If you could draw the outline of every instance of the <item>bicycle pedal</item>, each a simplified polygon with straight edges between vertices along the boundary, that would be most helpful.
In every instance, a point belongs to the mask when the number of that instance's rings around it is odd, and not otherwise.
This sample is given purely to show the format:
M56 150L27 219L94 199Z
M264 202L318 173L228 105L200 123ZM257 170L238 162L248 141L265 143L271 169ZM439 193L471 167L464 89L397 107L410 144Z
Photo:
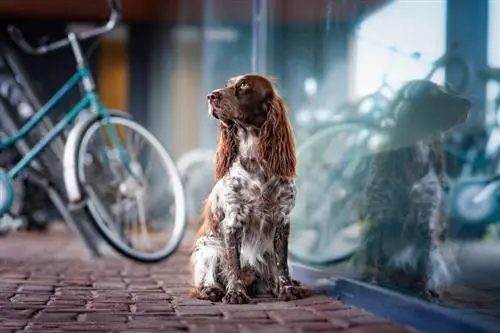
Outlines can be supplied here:
M85 201L79 201L81 202L73 203L69 203L67 208L68 208L69 211L72 212L80 210L85 207Z

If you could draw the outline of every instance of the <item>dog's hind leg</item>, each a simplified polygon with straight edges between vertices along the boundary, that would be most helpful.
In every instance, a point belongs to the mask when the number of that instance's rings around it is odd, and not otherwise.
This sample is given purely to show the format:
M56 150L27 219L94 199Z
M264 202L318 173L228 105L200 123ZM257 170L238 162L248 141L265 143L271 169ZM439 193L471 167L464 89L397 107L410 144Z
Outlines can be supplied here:
M219 266L222 258L223 250L222 244L216 239L205 236L198 239L192 254L191 257L191 263L193 271L193 281L194 287L191 292L191 296L200 299L211 300L209 301L216 302L221 301L225 294L225 288L221 285L220 276L220 268Z

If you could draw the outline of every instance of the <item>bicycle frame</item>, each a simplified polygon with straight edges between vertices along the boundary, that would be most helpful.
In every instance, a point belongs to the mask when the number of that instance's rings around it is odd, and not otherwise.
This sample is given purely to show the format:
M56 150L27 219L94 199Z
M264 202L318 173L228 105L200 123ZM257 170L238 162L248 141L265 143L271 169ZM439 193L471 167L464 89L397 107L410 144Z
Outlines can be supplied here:
M0 143L0 150L12 145L24 138L39 124L70 91L81 83L85 91L82 98L49 132L45 137L41 140L11 169L6 173L11 179L16 177L22 171L56 138L69 126L73 123L80 114L90 109L91 112L95 112L104 120L109 132L110 139L113 146L117 148L119 158L129 172L135 177L134 173L130 171L129 161L124 152L119 142L118 136L114 127L110 125L107 121L110 115L104 106L99 100L94 87L92 76L84 61L79 44L74 34L70 33L68 36L77 64L77 71L22 127L16 134Z

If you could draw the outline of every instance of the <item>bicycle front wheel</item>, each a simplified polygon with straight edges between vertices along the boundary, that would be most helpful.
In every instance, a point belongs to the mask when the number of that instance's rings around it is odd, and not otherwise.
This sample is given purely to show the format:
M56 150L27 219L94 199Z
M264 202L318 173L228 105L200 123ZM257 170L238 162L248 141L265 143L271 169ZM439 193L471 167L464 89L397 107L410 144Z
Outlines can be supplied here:
M186 212L184 192L180 176L172 159L158 140L147 130L137 123L125 117L111 116L107 120L97 119L87 125L79 142L77 160L78 176L87 196L87 206L98 230L114 249L129 258L141 262L157 262L168 258L180 245L186 229ZM111 126L115 129L121 147L130 165L125 166L118 150L111 142L109 130Z

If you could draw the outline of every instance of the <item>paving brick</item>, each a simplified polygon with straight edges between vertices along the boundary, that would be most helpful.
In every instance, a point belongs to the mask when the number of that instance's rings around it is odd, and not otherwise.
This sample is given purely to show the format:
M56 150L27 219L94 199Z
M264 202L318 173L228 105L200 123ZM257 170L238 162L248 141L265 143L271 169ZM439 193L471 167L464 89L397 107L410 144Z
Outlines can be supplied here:
M294 304L289 302L263 302L258 304L263 308L268 310L281 309L286 309L298 307Z
M213 303L207 300L191 299L187 299L185 300L179 300L175 302L177 306L212 306L213 304Z
M93 304L90 308L98 311L100 310L104 310L116 312L129 311L129 304L125 303L102 303L98 304Z
M321 295L315 295L306 299L287 302L280 302L268 296L255 299L251 304L231 305L191 299L187 296L189 276L187 265L188 252L184 248L166 262L153 265L139 265L121 258L94 260L84 260L75 239L67 232L61 233L38 235L18 233L3 239L0 245L0 331L63 332L161 332L272 333L305 332L392 333L414 332L409 329L392 324L371 314ZM60 250L71 245L71 251Z
M361 317L369 316L371 315L370 313L360 309L350 307L350 308L346 309L321 311L323 315L332 318L339 318L348 320Z
M23 292L40 293L46 293L44 292L51 294L53 293L55 288L54 287L53 285L24 285L22 286L22 290Z
M43 304L49 301L51 295L39 294L18 294L10 300L14 302L38 304Z
M75 321L78 315L78 312L47 312L43 311L36 319L37 322L70 322Z
M159 313L139 313L129 314L130 320L146 322L149 321L167 321L172 320L176 321L180 319L175 313L171 313L167 312L162 313L158 312Z
M307 298L296 300L290 302L288 302L297 306L317 306L325 304L331 304L333 301L329 297L322 295L314 295L312 296Z
M26 320L14 319L4 319L0 320L0 326L2 329L13 330L23 329L26 326L27 322Z
M301 308L297 309L293 309L279 310L269 311L269 317L270 317L281 323L302 322L316 322L318 321L323 322L327 322L327 319L307 309Z
M249 325L256 324L260 325L267 324L279 324L275 320L268 318L252 318L244 319L246 318L230 319L226 319L219 317L203 317L199 316L201 317L189 318L189 323L204 326L211 324L217 324L223 321L223 322L227 324L244 325L251 324Z
M331 300L330 302L322 303L311 304L309 307L319 311L330 311L341 310L345 310L350 308L350 306L338 301L335 301Z
M218 306L222 311L256 311L260 310L262 311L265 309L260 305L262 304L225 304L219 303Z
M173 298L169 294L162 292L154 291L156 292L147 292L147 293L143 291L140 292L134 291L134 293L139 300L144 301L151 301L168 300L172 300Z
M95 312L93 313L88 313L85 320L87 322L126 322L128 321L127 314L118 314L110 312L111 313Z
M163 303L136 303L135 306L135 312L138 313L174 313L176 309L172 308L171 304L165 302Z
M191 306L184 306L182 307L178 307L177 310L178 313L184 316L198 316L196 315L205 316L219 316L223 315L219 308L215 307L211 307Z
M269 324L267 325L243 325L241 328L240 332L243 333L293 333L297 332L297 329L296 329L289 327L276 324Z
M345 321L339 320L333 322L329 321L321 322L303 322L289 323L288 326L294 328L298 329L302 332L326 332L339 331L343 331L349 327L349 323Z
M238 333L239 329L238 325L234 324L221 323L219 324L212 324L203 326L199 326L193 325L190 327L189 332L194 333Z
M261 319L265 319L269 318L268 314L263 310L249 310L245 311L235 311L225 312L225 317L229 319L242 319L246 320Z
M2 318L15 319L27 319L32 318L34 314L38 312L38 310L32 309L0 309Z

